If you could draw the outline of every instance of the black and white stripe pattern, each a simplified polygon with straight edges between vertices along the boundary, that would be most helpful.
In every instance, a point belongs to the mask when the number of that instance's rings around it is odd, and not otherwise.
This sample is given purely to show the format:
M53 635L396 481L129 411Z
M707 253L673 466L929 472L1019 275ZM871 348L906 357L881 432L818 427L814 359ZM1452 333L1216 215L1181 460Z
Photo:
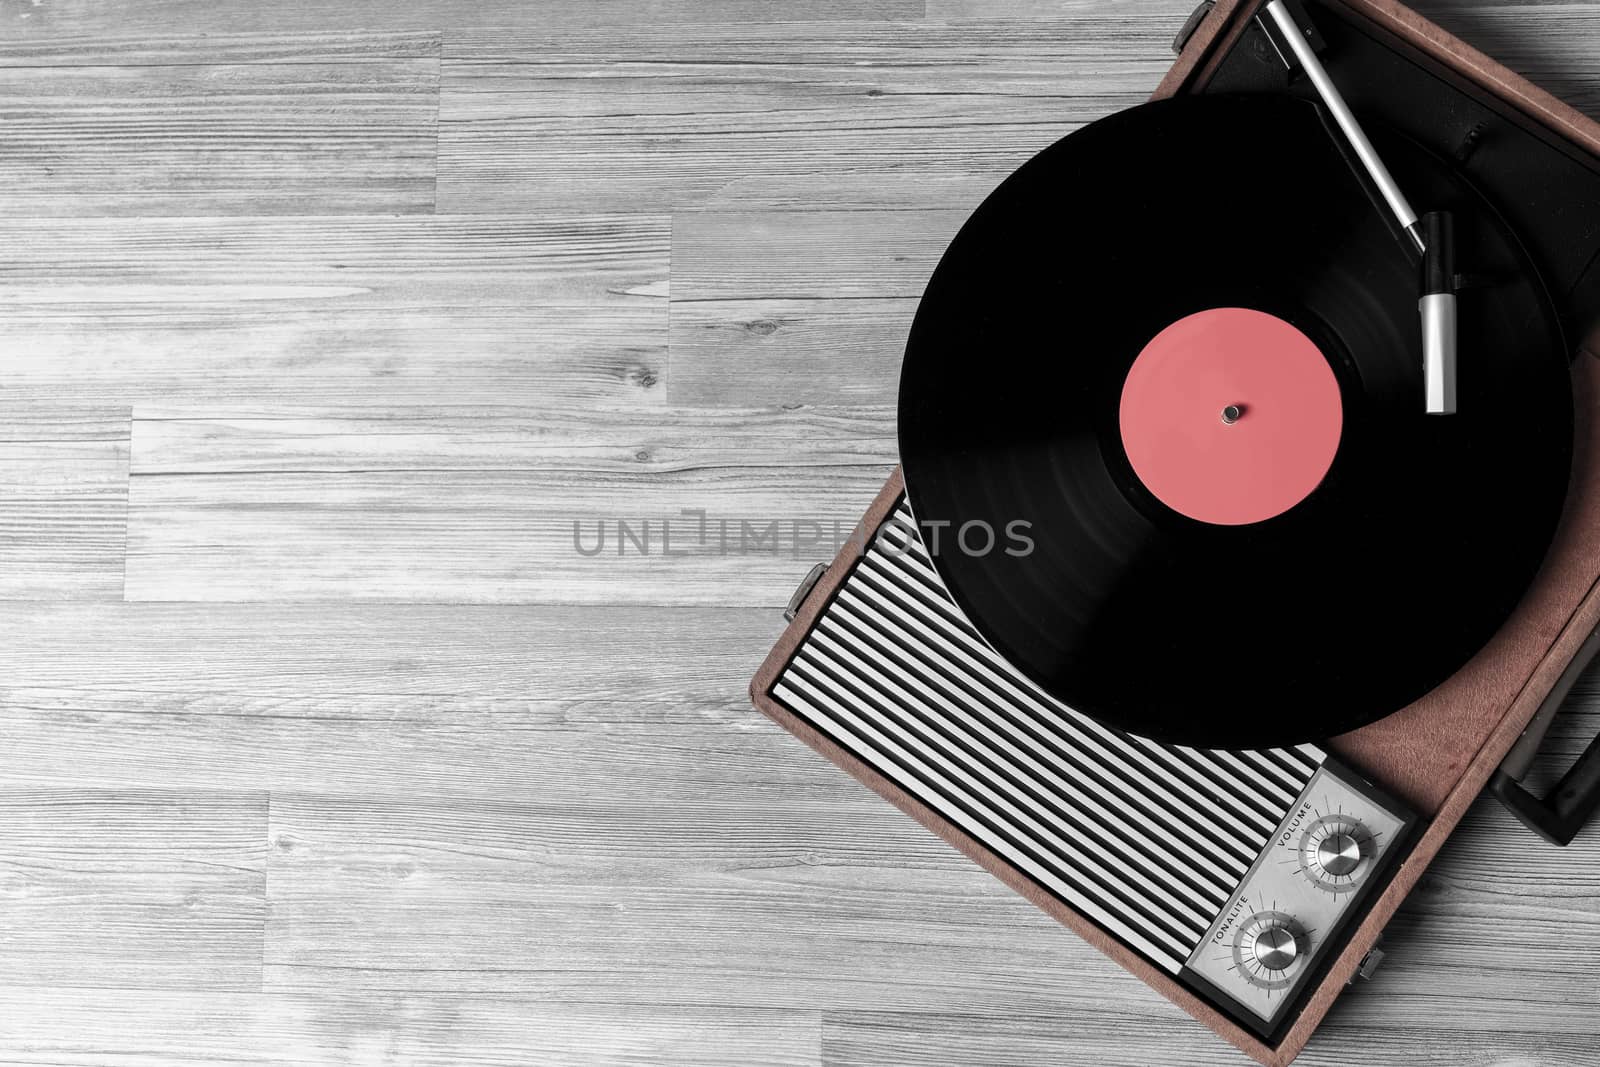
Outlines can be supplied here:
M800 716L1069 905L1171 972L1177 973L1274 833L1325 756L1313 746L1253 752L1220 752L1161 745L1101 725L1044 695L987 646L945 593L904 503L861 559L775 686L774 695Z

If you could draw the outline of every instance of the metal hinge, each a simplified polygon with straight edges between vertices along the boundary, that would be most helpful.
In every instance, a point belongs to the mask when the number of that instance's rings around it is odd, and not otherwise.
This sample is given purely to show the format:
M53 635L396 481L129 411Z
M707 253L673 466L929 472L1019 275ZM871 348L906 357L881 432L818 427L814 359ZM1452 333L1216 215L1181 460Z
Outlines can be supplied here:
M1199 27L1215 6L1215 0L1202 0L1185 22L1172 43L1172 51L1176 54L1181 54Z
M1385 958L1385 951L1375 947L1368 951L1355 971L1347 982L1347 986L1354 985L1357 980L1370 980Z
M789 600L784 612L785 621L793 622L797 615L799 610L828 568L827 563L820 563L813 566L799 584Z

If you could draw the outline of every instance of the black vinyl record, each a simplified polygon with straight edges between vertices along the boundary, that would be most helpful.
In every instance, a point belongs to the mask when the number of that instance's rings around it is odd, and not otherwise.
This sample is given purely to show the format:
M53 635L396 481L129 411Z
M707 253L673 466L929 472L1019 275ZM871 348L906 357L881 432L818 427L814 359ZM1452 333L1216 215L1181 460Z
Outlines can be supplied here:
M910 335L899 394L899 438L910 504L931 545L940 577L971 622L1004 658L1059 700L1110 725L1168 742L1215 748L1267 747L1322 739L1370 723L1413 702L1463 667L1506 621L1539 570L1561 516L1572 462L1573 420L1569 366L1556 313L1532 262L1492 208L1451 165L1397 134L1368 130L1416 210L1455 212L1461 290L1459 413L1424 414L1419 261L1318 106L1282 96L1185 98L1141 106L1086 127L1043 152L1006 181L967 222L932 277ZM1332 366L1343 428L1325 477L1298 504L1262 521L1228 526L1189 517L1163 503L1132 468L1118 411L1132 364L1159 333L1189 315L1223 307L1262 311L1301 331Z

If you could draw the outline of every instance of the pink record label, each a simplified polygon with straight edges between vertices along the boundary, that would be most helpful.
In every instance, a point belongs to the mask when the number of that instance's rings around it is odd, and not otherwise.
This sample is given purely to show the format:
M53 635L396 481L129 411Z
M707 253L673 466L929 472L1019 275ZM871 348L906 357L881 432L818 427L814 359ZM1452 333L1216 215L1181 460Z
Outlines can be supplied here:
M1166 328L1143 349L1127 376L1120 403L1120 430L1125 449L1138 478L1163 504L1190 518L1215 525L1242 526L1269 520L1297 506L1323 482L1333 462L1342 437L1343 415L1339 385L1325 356L1300 330L1273 315L1241 308L1220 308L1193 314Z

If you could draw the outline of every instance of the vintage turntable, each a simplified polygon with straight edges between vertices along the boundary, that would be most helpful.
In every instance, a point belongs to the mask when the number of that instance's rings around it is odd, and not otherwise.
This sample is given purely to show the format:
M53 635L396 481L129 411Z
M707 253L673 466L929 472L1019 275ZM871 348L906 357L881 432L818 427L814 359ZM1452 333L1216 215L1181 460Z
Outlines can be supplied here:
M997 190L964 228L932 279L908 343L900 406L902 463L842 554L807 577L791 606L792 623L750 687L762 710L1265 1065L1292 1061L1351 977L1371 970L1378 934L1485 785L1543 837L1565 844L1600 802L1600 744L1544 799L1518 784L1554 714L1600 638L1600 128L1406 9L1383 0L1203 4L1178 38L1179 59L1150 104L1097 122L1043 152Z

